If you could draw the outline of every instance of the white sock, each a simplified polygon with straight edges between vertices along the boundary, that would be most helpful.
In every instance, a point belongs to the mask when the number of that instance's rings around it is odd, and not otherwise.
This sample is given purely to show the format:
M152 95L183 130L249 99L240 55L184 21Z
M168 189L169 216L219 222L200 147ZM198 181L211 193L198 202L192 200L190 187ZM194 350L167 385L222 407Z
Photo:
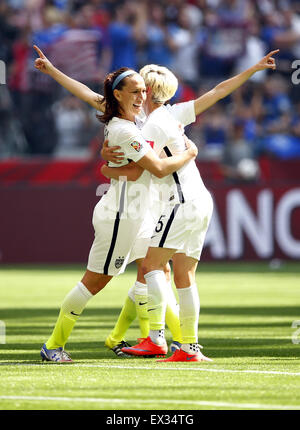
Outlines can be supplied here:
M148 335L149 327L148 310L147 312L148 304L148 290L147 285L142 283L138 281L135 282L134 293L134 299L136 307L137 314L139 321L141 332L142 337L147 337Z
M68 293L63 302L61 308L64 313L69 314L72 319L75 319L81 314L87 303L93 296L91 292L86 288L82 282L78 282L76 286Z
M138 315L141 318L148 319L148 314L147 310L148 304L148 290L147 285L142 283L138 281L135 282L134 291L134 300L135 302Z
M200 307L200 303L197 286L194 283L192 286L185 288L181 288L177 289L179 300L179 305L180 309L179 314L182 336L182 344L198 344L198 326Z
M134 285L129 289L128 293L128 297L134 302L135 302L135 285Z
M182 344L181 347L182 350L190 354L195 354L199 352L200 352L200 348L198 344L196 343L191 343L189 344Z
M166 297L166 283L165 273L159 270L155 270L150 272L145 275L145 279L147 283L148 291L148 315L149 319L150 331L149 336L153 342L165 342L164 336L160 336L158 333L154 334L153 331L157 331L161 330L165 328Z
M151 330L149 331L149 335L152 341L153 342L159 345L166 343L165 339L164 330L165 329L161 329L159 330Z
M144 297L143 298L147 297L147 303L148 301L148 291L147 284L144 284L136 280L134 288L134 292L135 300L140 299L140 296Z

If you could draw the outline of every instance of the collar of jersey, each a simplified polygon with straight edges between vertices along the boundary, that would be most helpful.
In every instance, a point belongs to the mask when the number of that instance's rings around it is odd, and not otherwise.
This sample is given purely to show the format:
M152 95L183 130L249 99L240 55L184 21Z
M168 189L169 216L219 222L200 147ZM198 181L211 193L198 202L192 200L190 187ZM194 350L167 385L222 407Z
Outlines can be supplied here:
M135 124L135 122L122 118L118 117L114 117L110 120L113 121L118 121L122 120L120 121L125 121L131 123L131 124Z

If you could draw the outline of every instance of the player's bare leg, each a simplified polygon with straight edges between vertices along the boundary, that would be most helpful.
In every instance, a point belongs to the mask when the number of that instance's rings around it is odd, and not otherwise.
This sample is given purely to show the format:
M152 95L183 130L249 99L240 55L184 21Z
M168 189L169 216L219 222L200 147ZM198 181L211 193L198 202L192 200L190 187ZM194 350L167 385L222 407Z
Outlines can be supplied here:
M112 278L112 276L101 274L94 272L91 271L87 269L81 281L84 285L90 292L93 295L97 294L97 293L103 289Z

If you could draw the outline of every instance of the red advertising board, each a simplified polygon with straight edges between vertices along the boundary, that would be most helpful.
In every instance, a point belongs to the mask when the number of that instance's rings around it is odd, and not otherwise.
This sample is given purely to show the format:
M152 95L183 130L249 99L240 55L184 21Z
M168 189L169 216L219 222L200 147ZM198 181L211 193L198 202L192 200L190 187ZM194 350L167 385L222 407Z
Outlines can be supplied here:
M86 262L93 237L93 231L91 221L93 209L99 198L96 194L97 185L82 186L78 184L60 186L28 186L0 187L1 212L0 235L0 254L2 263L17 263L21 262L40 263L55 262L59 263ZM242 260L279 259L295 260L300 259L300 187L292 186L279 186L267 187L257 186L229 187L221 185L209 188L215 202L213 218L207 235L202 257L203 261L220 260L238 261Z

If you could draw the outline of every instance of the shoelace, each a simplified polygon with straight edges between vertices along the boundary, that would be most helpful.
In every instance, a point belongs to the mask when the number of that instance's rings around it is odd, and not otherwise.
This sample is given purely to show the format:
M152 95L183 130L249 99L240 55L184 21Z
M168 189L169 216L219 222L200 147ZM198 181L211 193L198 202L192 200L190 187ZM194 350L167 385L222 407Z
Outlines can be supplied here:
M126 347L131 347L131 345L125 341L121 341L117 346L121 349L121 348Z

